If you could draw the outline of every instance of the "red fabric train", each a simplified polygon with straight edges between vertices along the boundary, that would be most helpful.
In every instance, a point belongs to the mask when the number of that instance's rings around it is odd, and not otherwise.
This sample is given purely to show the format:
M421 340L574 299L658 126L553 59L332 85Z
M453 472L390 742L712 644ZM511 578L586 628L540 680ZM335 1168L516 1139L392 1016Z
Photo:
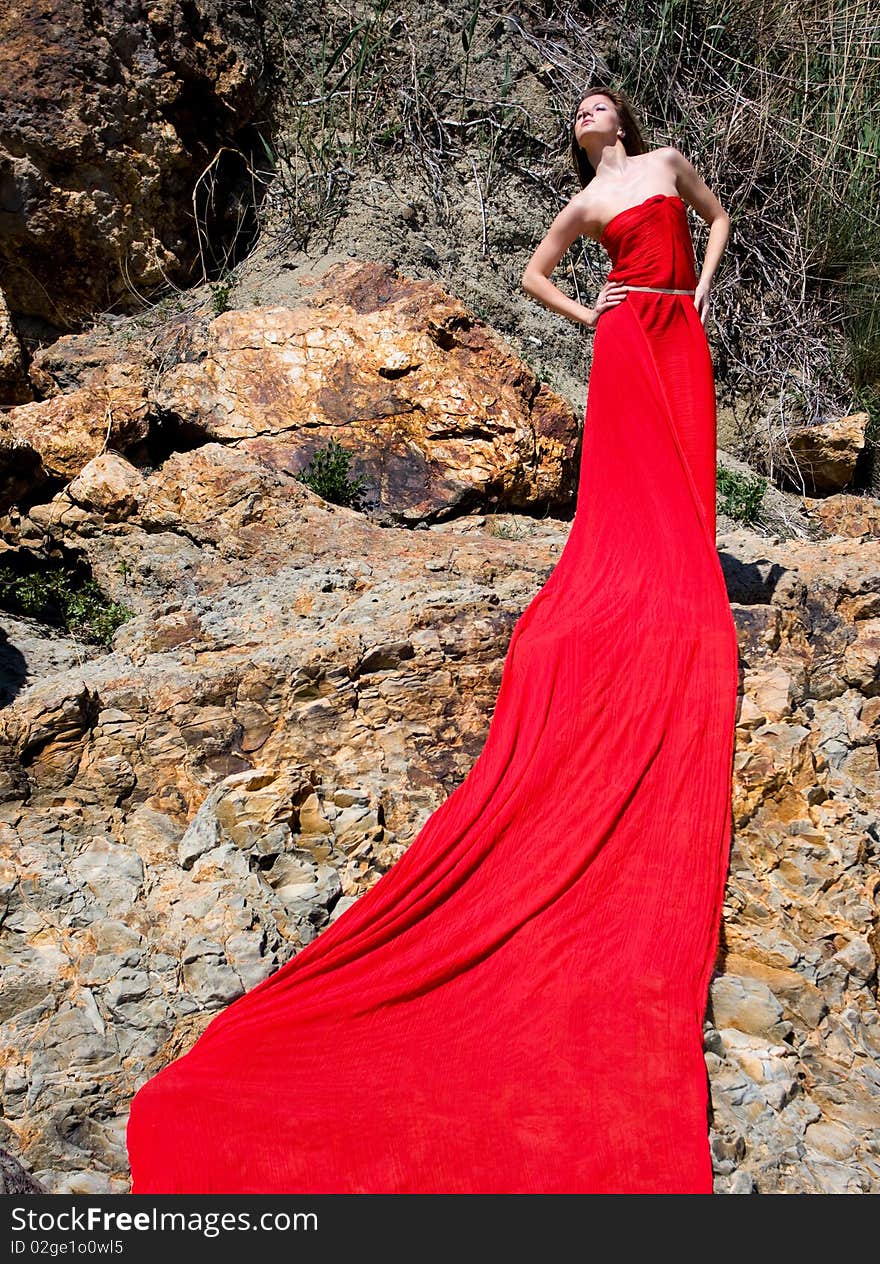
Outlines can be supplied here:
M134 1193L483 1193L712 1192L702 1020L717 945L730 839L730 781L737 693L737 638L714 541L716 420L713 369L706 336L691 297L633 291L596 326L575 519L557 566L515 625L487 740L468 777L430 817L395 867L292 960L213 1019L192 1050L145 1083L132 1102L128 1142ZM693 289L696 279L686 208L680 198L661 193L615 216L601 238L613 261L612 277L634 285Z

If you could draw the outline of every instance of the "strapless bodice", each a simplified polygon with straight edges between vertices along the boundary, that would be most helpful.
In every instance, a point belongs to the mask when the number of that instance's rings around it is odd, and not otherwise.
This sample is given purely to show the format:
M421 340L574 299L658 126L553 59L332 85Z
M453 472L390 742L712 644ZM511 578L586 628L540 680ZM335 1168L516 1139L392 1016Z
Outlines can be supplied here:
M620 212L608 222L600 240L613 262L607 279L630 285L693 289L697 283L694 249L687 217L686 205L678 195L655 194L638 204Z

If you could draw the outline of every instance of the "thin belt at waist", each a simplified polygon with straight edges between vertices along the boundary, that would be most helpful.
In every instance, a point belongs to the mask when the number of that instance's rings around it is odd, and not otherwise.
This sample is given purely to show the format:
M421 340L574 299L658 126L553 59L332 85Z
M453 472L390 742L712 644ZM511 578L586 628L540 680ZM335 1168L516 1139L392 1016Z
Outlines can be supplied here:
M691 289L674 289L632 285L624 285L623 288L627 290L634 290L648 292L662 293L671 294L694 295L695 291Z

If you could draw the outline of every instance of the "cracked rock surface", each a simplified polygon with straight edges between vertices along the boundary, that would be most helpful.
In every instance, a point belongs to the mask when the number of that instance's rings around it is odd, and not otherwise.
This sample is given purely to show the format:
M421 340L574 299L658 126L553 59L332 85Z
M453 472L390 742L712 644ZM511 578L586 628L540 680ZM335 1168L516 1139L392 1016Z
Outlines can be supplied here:
M291 440L276 427L263 436L197 429L208 415L205 360L182 360L203 377L191 404L189 446L146 464L138 445L152 440L149 401L131 451L83 449L57 477L35 481L25 503L12 503L2 521L4 546L18 556L56 549L83 560L105 593L134 612L104 653L22 617L4 618L0 774L0 1145L52 1192L125 1192L129 1187L124 1141L128 1102L143 1080L191 1046L212 1015L291 957L395 863L428 816L468 773L484 742L513 625L558 560L570 527L563 518L462 513L466 500L409 501L402 523L330 504L304 486L274 444ZM880 891L880 549L875 501L842 496L800 505L813 533L785 539L721 523L718 546L740 639L741 684L733 783L735 828L722 935L705 1023L705 1056L712 1089L711 1141L718 1192L880 1192L880 1027L877 1008L878 898ZM116 381L128 391L141 369L69 340L41 362L59 400ZM565 442L548 439L531 484L563 479ZM507 436L493 458L501 471L517 471L516 438ZM36 427L31 448L44 460L61 431ZM472 438L460 434L449 449L459 475ZM537 434L523 412L510 434Z

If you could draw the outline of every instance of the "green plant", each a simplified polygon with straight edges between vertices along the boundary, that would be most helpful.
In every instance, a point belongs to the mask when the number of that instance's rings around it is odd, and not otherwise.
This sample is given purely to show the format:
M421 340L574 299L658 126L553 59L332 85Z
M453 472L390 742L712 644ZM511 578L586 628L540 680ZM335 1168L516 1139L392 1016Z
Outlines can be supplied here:
M17 573L7 565L0 568L0 604L34 618L60 627L81 640L110 647L115 631L134 614L122 603L110 602L93 579L79 579L74 571L66 567L55 567L41 572Z
M297 478L326 501L355 508L366 493L363 478L349 479L351 454L335 440L331 439L325 448L316 449L305 469L297 473Z
M211 302L213 310L217 315L229 309L230 303L230 294L231 286L228 281L218 281L211 283L210 288L212 297Z
M751 476L720 466L717 470L717 479L716 483L720 511L728 517L745 525L753 523L757 517L767 485L767 480L758 476Z

